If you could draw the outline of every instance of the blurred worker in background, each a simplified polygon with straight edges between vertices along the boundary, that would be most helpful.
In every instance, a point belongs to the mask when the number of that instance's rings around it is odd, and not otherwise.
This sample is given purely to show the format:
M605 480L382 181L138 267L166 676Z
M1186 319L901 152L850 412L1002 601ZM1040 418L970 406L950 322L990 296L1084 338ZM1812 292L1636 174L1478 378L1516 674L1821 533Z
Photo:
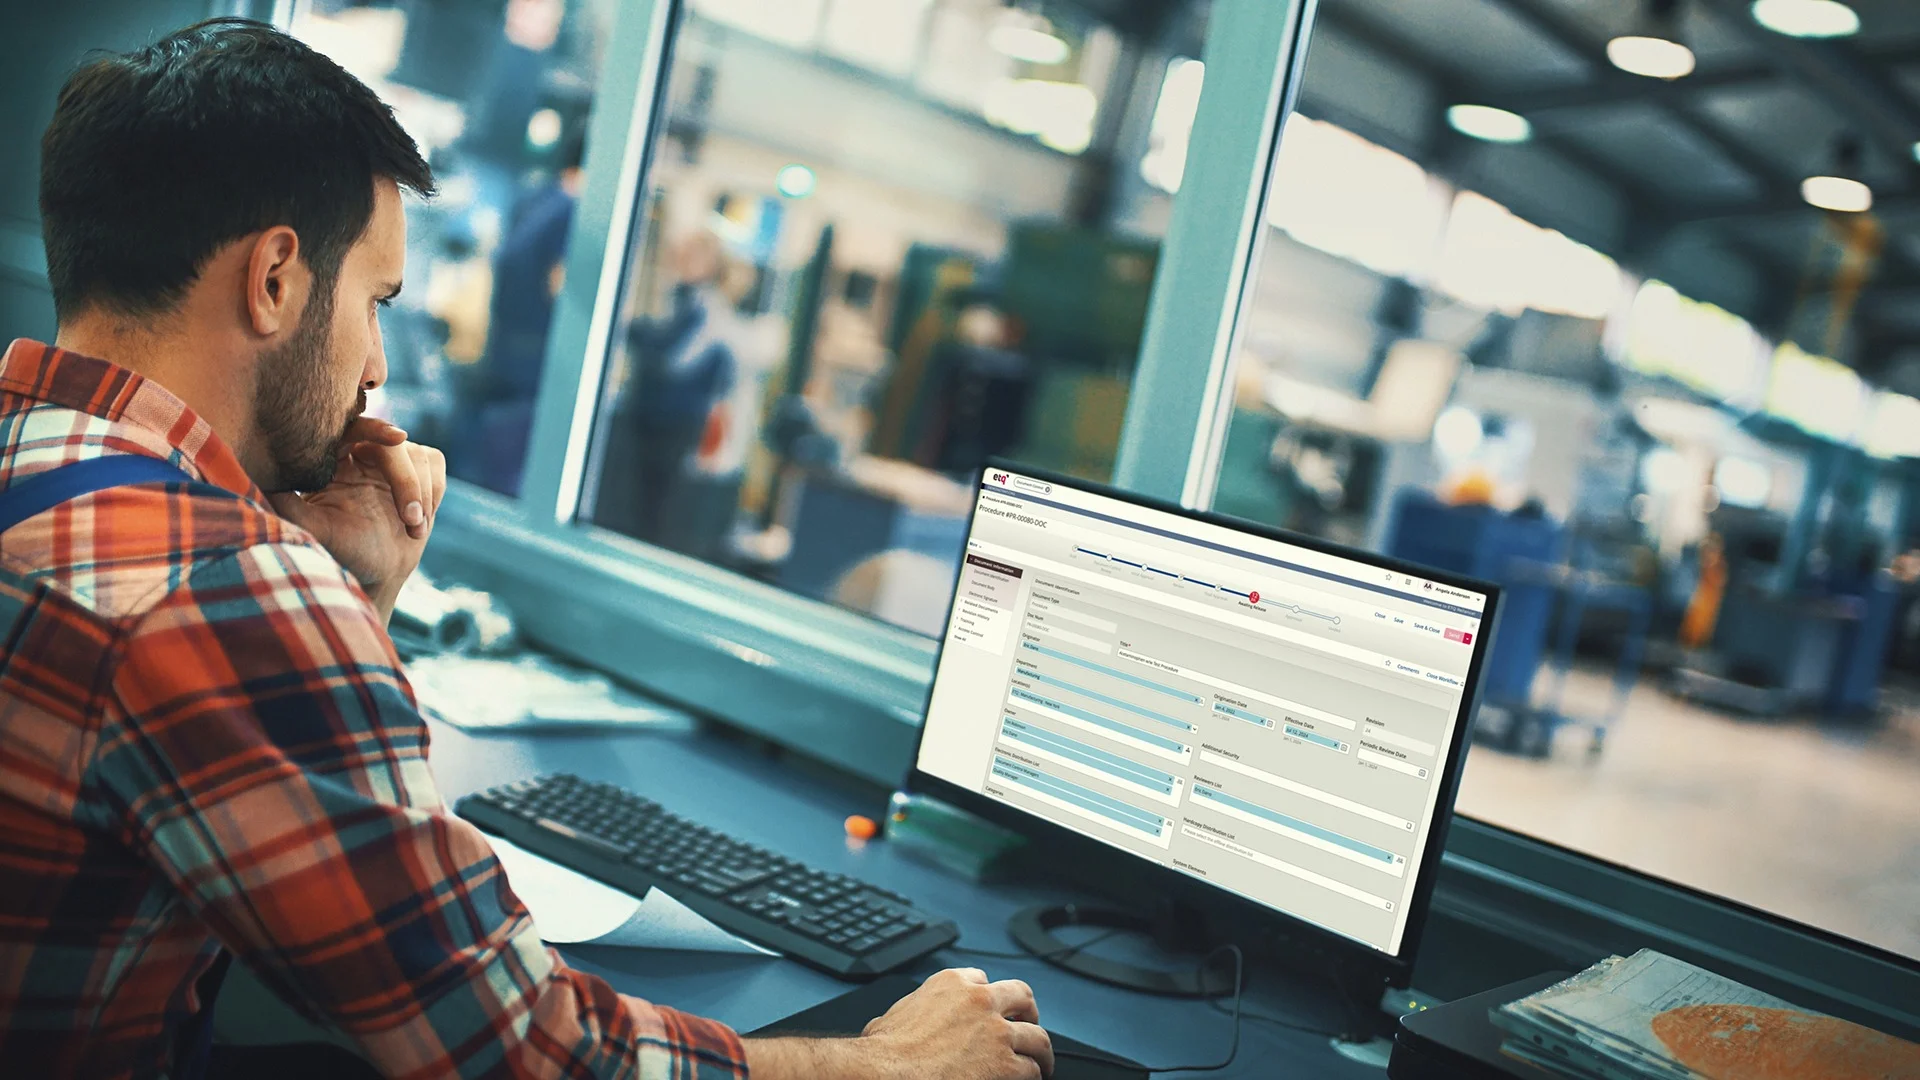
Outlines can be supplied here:
M672 247L668 262L674 277L669 309L664 317L636 319L628 331L630 373L614 407L607 452L608 472L594 516L598 523L646 541L682 551L709 545L706 538L685 536L675 511L703 442L721 440L714 427L726 423L726 406L739 374L740 325L727 292L731 263L719 236L703 228L679 239Z
M523 195L512 209L505 237L496 254L486 350L474 382L478 399L472 403L473 415L463 421L472 433L471 444L453 456L454 474L510 496L519 493L555 303L564 281L564 264L574 215L583 183L584 136L577 128L563 143L557 166L549 180Z

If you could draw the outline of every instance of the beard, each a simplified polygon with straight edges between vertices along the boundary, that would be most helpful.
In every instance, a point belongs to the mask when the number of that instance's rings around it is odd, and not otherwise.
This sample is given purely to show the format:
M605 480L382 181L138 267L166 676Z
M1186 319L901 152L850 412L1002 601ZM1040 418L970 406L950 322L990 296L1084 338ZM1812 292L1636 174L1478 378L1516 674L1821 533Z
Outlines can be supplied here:
M288 341L262 355L254 395L254 413L272 475L260 486L268 492L315 492L331 484L347 441L347 430L366 408L365 389L358 389L354 405L338 420L340 393L332 381L330 290L323 288Z

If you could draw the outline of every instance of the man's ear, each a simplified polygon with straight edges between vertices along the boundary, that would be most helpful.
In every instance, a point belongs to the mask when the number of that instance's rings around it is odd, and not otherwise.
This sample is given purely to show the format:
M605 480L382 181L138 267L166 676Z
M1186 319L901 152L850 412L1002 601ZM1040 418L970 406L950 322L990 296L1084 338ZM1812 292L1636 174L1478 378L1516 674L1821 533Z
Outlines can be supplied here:
M298 236L290 226L274 226L253 238L246 270L245 289L246 312L252 331L262 336L271 336L294 328L298 323L311 279L302 261Z

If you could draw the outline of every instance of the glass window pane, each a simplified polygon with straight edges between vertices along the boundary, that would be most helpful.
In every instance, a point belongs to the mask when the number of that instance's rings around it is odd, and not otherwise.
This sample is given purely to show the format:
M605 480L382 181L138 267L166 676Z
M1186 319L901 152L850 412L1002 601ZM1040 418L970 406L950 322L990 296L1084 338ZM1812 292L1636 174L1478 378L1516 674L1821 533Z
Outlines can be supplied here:
M1102 481L1113 466L1170 197L1140 174L1166 73L1202 40L1206 4L1173 4L1122 31L1079 3L982 0L829 0L803 21L785 0L698 0L678 27L664 108L590 455L581 515L592 523L922 632L934 633L945 612L970 502L963 480L993 454Z
M1609 61L1608 42L1634 28L1636 3L1322 0L1299 104L1278 151L1266 244L1242 317L1234 406L1214 498L1219 511L1503 582L1509 593L1458 807L1468 815L1919 959L1916 783L1920 778L1920 542L1911 459L1920 455L1920 322L1909 317L1918 230L1900 196L1913 147L1873 136L1848 103L1774 65L1739 5L1682 4L1679 35L1718 78L1643 79ZM1169 67L1142 174L1150 185L1174 190L1187 128L1198 64ZM1898 28L1867 20L1858 39L1830 42L1835 61L1886 74L1879 51ZM1879 200L1867 214L1808 204Z
M513 496L519 492L554 304L562 279L574 208L580 193L584 137L615 0L410 0L392 5L312 0L291 30L370 84L429 155L442 189L438 199L408 204L409 279L404 293L380 316L389 370L388 384L369 398L369 411L388 417L421 441L443 448L452 475Z

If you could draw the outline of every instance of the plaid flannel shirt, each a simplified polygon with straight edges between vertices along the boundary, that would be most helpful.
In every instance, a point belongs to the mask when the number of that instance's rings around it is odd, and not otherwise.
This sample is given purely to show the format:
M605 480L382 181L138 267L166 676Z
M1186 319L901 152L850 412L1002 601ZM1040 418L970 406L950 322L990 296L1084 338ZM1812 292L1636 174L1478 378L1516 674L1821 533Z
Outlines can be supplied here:
M170 484L111 489L41 513L0 536L0 872L0 1075L44 1077L148 1077L167 1073L175 1028L199 1009L192 985L224 946L292 1006L351 1035L388 1076L745 1078L742 1044L729 1028L620 995L544 946L481 833L446 808L427 769L428 733L380 619L359 586L310 535L276 515L226 443L162 386L103 361L23 340L11 345L0 368L0 486L71 461L112 453L160 456L233 497Z

